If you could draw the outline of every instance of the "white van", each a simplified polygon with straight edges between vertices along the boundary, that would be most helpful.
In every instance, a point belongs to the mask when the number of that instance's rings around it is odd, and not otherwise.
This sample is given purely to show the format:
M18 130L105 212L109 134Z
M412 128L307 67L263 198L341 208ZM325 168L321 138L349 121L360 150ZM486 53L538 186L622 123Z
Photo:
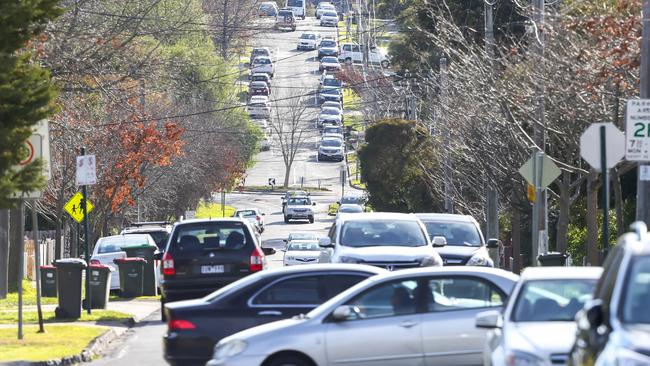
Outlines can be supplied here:
M345 43L341 45L341 49L340 53L338 57L340 62L351 63L363 63L363 46L358 44L352 43ZM379 64L383 67L386 68L390 66L390 61L385 55L381 53L379 49L373 47L369 49L368 55L369 59L368 62L371 64Z
M294 11L293 12L296 18L299 17L303 20L305 19L306 13L306 0L287 0L285 8L289 8Z

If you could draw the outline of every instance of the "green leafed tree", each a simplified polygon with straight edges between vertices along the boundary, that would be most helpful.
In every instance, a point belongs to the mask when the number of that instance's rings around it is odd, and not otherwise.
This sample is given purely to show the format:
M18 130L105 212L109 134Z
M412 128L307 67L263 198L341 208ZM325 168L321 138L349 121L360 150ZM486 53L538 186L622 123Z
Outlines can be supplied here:
M31 135L33 126L50 115L55 111L54 101L56 93L51 83L49 73L38 65L34 60L34 54L28 50L33 47L32 39L41 33L47 22L61 14L61 10L57 5L59 0L2 0L0 4L0 60L0 207L7 207L11 205L11 195L17 192L30 191L41 187L44 183L41 174L42 161L37 160L21 169L15 169L27 153L23 147L23 143Z
M427 181L424 168L433 162L430 136L428 131L414 122L400 119L385 119L370 126L366 131L366 144L359 150L359 159L362 181L364 181L368 190L370 205L377 211L402 212L421 212L439 208L440 204L436 202Z

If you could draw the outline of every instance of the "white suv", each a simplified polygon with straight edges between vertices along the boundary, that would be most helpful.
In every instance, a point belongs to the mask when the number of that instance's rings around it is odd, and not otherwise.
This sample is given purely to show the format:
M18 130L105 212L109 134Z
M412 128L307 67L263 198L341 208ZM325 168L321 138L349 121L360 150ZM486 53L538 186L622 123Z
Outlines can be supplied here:
M353 63L363 63L363 46L358 44L352 43L345 43L341 45L341 49L340 53L338 57L340 62ZM387 56L383 54L380 50L375 47L370 47L368 51L368 62L372 64L378 64L385 68L390 67L390 61Z
M304 196L293 196L288 199L284 208L284 222L288 223L292 220L300 219L307 220L311 223L315 222L314 221L314 213L312 207L315 206L315 202L312 202L310 197Z
M317 49L320 42L320 34L313 32L305 32L299 38L297 46L297 50L307 49L308 50L313 50Z
M327 11L331 11L336 12L336 8L332 3L326 2L320 2L317 7L315 15L317 19L320 19L323 13Z
M251 74L258 73L265 73L273 77L274 75L274 68L272 60L268 57L264 56L258 56L252 61L251 66Z

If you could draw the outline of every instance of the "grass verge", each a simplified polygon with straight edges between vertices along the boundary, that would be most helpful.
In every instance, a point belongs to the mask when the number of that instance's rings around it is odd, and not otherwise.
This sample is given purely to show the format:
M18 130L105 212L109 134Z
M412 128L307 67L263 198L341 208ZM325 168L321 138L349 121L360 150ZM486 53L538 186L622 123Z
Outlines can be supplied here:
M364 124L364 120L363 115L345 115L344 124L345 127L350 127L355 131L363 131L365 127Z
M27 306L36 305L36 292L35 283L28 280L23 280L23 304ZM15 309L18 305L18 292L12 292L7 295L7 298L0 300L0 310L11 309ZM42 305L58 304L58 299L56 298L42 297Z
M154 296L142 296L134 298L123 298L117 295L110 295L109 300L110 302L115 301L129 301L133 300L140 301L160 301L161 296L160 295Z
M198 218L208 218L231 217L237 209L231 206L226 205L224 208L226 210L222 210L222 205L217 203L206 203L202 200L197 207L195 217Z
M348 111L361 109L360 108L361 104L361 98L355 91L350 88L345 88L343 89L344 97L344 110L348 110Z
M88 315L86 311L82 311L80 319L60 319L55 317L54 311L44 311L43 316L44 322L48 323L57 322L92 321L126 321L132 318L132 315L116 311L95 309ZM13 311L0 311L0 324L12 324L17 323L18 319L17 309ZM24 323L38 323L37 311L31 310L23 312Z
M68 356L79 354L86 348L91 341L105 332L107 328L103 327L97 327L64 325L62 326L53 326L47 327L45 333L37 333L39 327L33 326L28 326L24 328L24 340L17 340L17 333L15 328L8 328L0 329L0 362L19 361L45 361L53 359L59 359Z

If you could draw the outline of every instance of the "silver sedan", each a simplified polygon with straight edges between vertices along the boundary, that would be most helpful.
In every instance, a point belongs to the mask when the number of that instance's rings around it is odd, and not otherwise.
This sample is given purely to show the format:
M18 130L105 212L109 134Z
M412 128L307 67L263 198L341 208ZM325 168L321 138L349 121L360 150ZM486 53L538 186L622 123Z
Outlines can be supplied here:
M304 316L255 327L226 338L217 344L213 357L206 366L242 365L293 366L321 365L372 366L477 365L482 361L481 356L485 333L473 324L477 313L490 309L501 309L519 277L507 271L489 268L430 267L399 271L373 277L364 281L335 297Z

